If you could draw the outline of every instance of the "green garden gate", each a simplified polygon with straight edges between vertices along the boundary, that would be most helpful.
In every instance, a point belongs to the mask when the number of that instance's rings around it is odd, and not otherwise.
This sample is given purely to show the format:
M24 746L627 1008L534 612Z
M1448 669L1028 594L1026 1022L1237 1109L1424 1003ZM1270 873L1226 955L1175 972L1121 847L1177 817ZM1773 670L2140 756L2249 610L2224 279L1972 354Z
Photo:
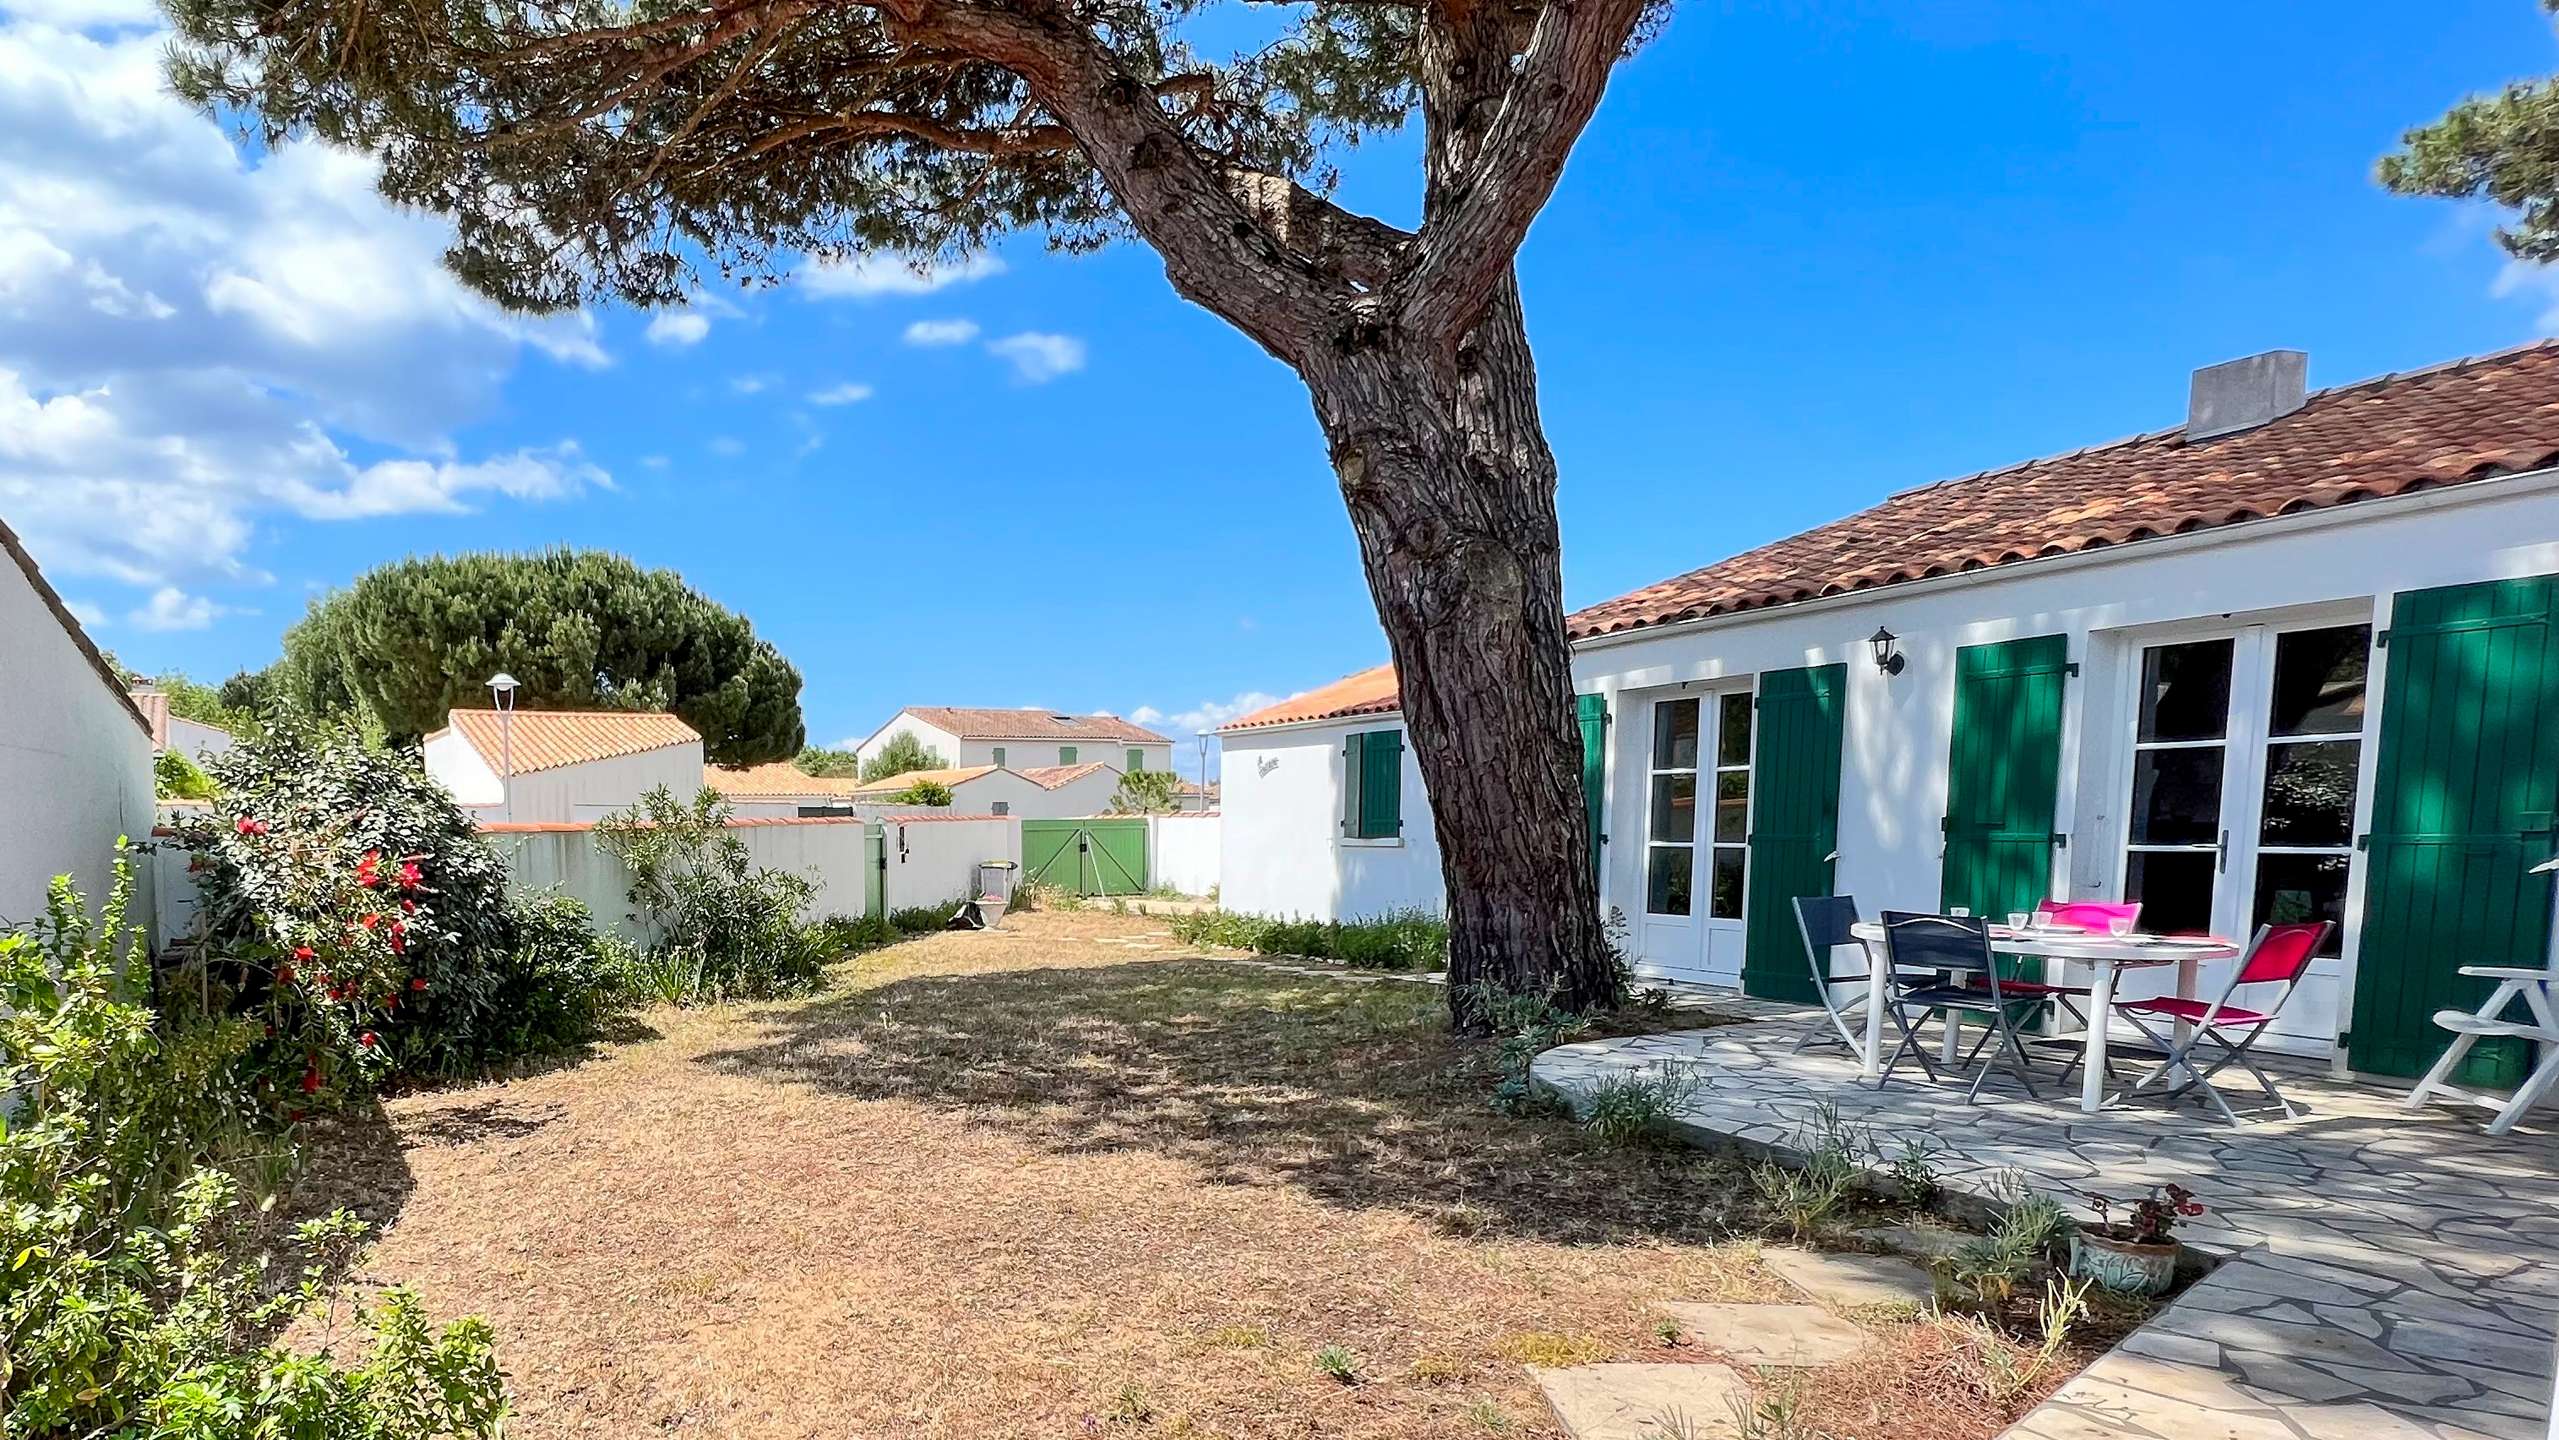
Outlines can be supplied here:
M873 820L864 826L864 874L865 914L867 918L884 919L886 914L885 897L886 845L884 824Z
M2385 668L2379 756L2366 849L2365 904L2347 1049L2352 1069L2369 1073L2417 1077L2427 1069L2451 1039L2430 1020L2435 1009L2471 1010L2485 998L2492 982L2458 974L2464 965L2539 968L2549 956L2553 876L2530 872L2559 849L2559 575L2406 592L2395 597L2384 644ZM2457 1080L2498 1089L2518 1083L2528 1063L2521 1042L2490 1040L2476 1045Z
M1147 821L1142 817L1072 820L1024 820L1021 824L1023 854L1021 883L1043 885L1086 897L1142 894L1148 887Z

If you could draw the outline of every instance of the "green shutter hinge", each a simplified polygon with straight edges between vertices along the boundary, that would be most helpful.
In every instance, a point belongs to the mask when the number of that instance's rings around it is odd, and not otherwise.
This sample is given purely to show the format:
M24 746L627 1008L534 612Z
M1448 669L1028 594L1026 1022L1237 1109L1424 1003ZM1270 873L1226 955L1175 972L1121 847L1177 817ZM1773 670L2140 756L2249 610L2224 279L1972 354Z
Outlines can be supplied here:
M2387 648L2391 635L2391 631L2385 628L2375 635L2374 642L2376 648Z
M2067 661L2063 668L2063 673L2069 677L2078 677L2082 674L2080 661Z

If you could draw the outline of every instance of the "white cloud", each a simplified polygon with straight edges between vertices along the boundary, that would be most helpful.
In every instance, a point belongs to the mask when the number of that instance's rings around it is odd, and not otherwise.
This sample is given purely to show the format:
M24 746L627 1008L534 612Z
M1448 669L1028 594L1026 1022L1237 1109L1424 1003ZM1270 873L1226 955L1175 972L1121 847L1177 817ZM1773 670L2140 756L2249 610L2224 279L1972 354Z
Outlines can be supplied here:
M954 284L972 282L1005 272L1004 262L992 254L978 253L952 261L921 260L901 254L883 252L842 261L820 260L799 273L799 286L812 297L826 299L928 294Z
M776 383L776 377L768 373L738 375L730 380L730 387L736 394L751 395L762 392Z
M1084 368L1087 353L1084 341L1070 336L1040 332L1024 332L988 342L987 350L1012 364L1018 377L1026 383L1041 384Z
M207 628L225 609L204 597L189 594L173 586L164 586L155 590L145 605L132 611L126 619L138 629L158 632L200 630Z
M686 348L701 342L710 331L712 322L707 315L692 309L661 311L653 316L646 327L645 337L651 344L668 348Z
M646 469L661 470L668 468L671 462L667 455L652 453L641 457L640 462Z
M966 344L982 333L976 322L963 318L942 320L926 320L913 322L904 329L903 338L907 344L923 347L940 347Z
M370 158L305 141L245 160L220 125L171 96L160 69L165 35L129 0L0 0L19 19L0 18L0 508L56 574L105 576L150 589L267 579L248 557L268 513L320 519L458 508L470 494L549 500L608 482L568 445L479 458L459 453L451 436L494 410L500 387L527 350L573 366L609 365L591 316L514 317L465 290L440 264L450 225L381 200ZM92 24L88 34L50 27L42 17ZM183 620L187 609L143 612Z
M1128 716L1132 722L1167 734L1178 740L1186 740L1198 732L1212 731L1250 712L1278 703L1282 697L1255 690L1238 693L1224 700L1206 700L1193 707L1170 713L1153 706L1140 706Z
M105 627L110 623L106 612L99 604L85 600L65 598L64 604L69 613L87 629L99 629Z
M723 457L735 457L743 454L746 448L743 442L731 436L717 436L708 441L706 448L715 455Z
M0 0L0 15L9 15L71 29L96 29L121 26L156 25L160 19L156 0Z
M810 403L821 406L841 406L860 402L869 399L874 393L873 386L857 383L844 383L823 390L812 392L807 397Z

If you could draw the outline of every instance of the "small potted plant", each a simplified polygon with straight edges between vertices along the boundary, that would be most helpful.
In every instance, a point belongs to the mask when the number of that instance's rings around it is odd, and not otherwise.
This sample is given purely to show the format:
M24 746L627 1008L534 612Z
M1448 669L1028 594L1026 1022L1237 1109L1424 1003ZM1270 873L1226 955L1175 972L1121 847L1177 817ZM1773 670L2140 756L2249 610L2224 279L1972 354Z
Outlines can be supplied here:
M2153 1187L2149 1195L2134 1203L2125 1222L2112 1222L2111 1213L2117 1203L2103 1196L2087 1196L2098 1223L2077 1228L2071 1237L2071 1273L2117 1293L2150 1296L2164 1294L2172 1285L2179 1246L2172 1233L2179 1220L2204 1214L2206 1208L2184 1187L2170 1184Z

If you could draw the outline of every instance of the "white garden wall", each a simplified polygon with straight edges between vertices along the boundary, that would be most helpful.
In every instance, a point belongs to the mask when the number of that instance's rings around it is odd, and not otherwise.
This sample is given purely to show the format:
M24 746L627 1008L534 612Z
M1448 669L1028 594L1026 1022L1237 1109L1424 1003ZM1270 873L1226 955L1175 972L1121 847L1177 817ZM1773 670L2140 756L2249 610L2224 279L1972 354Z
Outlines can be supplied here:
M1170 887L1185 895L1206 896L1221 885L1223 817L1215 812L1152 816L1149 823L1150 884Z
M1333 919L1366 918L1399 908L1444 909L1439 848L1413 745L1403 748L1402 836L1389 840L1355 840L1341 835L1345 736L1355 730L1402 729L1400 715L1227 733L1222 748L1220 901L1223 908L1243 913Z
M1008 861L1018 866L1021 858L1020 829L1017 819L981 816L914 816L883 821L888 910L952 903L976 896L979 884L978 866L987 861Z

